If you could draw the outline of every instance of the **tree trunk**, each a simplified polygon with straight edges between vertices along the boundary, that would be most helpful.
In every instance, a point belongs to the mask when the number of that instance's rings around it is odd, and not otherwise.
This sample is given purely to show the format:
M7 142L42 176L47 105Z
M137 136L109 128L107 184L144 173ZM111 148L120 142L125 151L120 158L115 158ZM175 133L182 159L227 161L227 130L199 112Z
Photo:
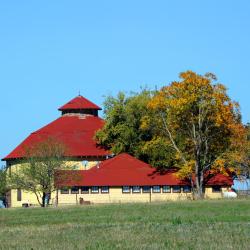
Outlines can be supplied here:
M46 194L47 193L43 192L42 199L42 207L45 207L46 205Z
M33 191L35 195L40 206L42 206L42 203L41 203L38 195L36 191Z
M196 193L196 199L202 199L204 198L203 189L203 173L200 169L199 163L197 162L196 161L195 172L195 177Z
M203 187L200 183L199 186L197 189L197 198L199 199L203 199L204 198L203 191Z
M48 199L47 200L47 205L46 203L47 207L50 203L51 197L51 192L47 194Z
M195 191L194 182L191 174L190 181L191 185L192 197L193 201L195 198Z

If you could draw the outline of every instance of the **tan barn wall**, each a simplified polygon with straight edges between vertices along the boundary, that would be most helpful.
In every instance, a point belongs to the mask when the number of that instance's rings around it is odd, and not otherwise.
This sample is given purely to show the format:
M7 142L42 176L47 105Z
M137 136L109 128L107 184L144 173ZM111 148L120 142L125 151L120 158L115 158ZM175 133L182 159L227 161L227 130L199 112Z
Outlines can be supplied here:
M86 163L88 164L84 165L84 161L78 160L70 160L65 162L66 167L74 170L87 170L97 165L99 161L95 160L87 161ZM15 171L19 170L20 168L25 167L25 163L15 163L17 164L12 164L9 168L9 173Z
M21 201L18 201L17 198L17 189L12 189L11 192L11 207L22 207L22 204L28 203L36 206L40 206L38 202L35 194L30 192L28 192L21 190ZM55 192L53 192L51 196L51 202L54 202L55 200ZM41 198L40 201L41 203Z
M87 194L67 194L63 194L59 191L58 199L58 203L61 204L69 204L76 203L76 195L77 197L78 202L80 198L82 198L86 201L89 201L93 203L109 203L130 202L148 202L149 200L149 194L145 193L141 193L137 194L138 193L133 193L128 194L122 193L122 188L120 187L111 187L113 188L109 188L109 193L101 193L100 188L99 189L99 193L91 193L91 191Z
M91 191L87 194L81 194L79 189L79 194L71 194L71 190L69 190L69 194L62 194L60 190L58 192L58 205L70 205L79 204L80 197L84 199L84 201L89 201L96 204L105 203L126 203L149 202L157 202L170 201L187 200L192 198L191 193L185 193L182 191L179 193L173 193L171 189L171 193L163 193L161 189L161 193L153 193L151 189L151 193L132 193L132 191L129 193L122 193L122 187L109 187L109 193L101 193L101 189L99 187L99 193L91 193ZM22 191L22 201L17 201L17 190L11 190L11 197L12 207L21 207L23 203L30 203L36 206L39 205L36 198L34 194ZM207 187L205 190L205 198L210 199L217 199L222 198L222 193L228 189L226 188L222 188L222 192L212 192L212 187ZM55 204L56 194L54 191L51 196L51 205Z
M177 193L163 193L161 189L161 193L154 193L153 194L152 189L150 193L143 193L142 191L139 193L123 193L122 191L122 187L112 187L110 188L109 189L109 193L105 194L101 193L100 188L99 189L99 193L91 193L91 191L87 194L81 194L79 191L79 194L71 194L69 191L69 194L63 194L59 191L58 199L58 203L61 204L71 204L75 203L76 205L76 199L79 203L79 199L82 198L86 201L89 201L93 203L118 203L141 202L146 202L169 201L191 199L192 196L191 193L183 193L185 192Z
M217 199L222 198L222 193L227 191L228 189L227 187L223 187L221 188L221 192L214 192L212 191L212 187L206 187L205 196L205 198L211 199L212 198Z
M17 191L16 189L12 189L11 191L10 189L10 202L9 206L12 207L21 207L23 203L29 203L37 205L39 205L39 204L36 197L33 193L27 192L22 190L22 201L17 201ZM83 161L79 160L75 160L67 161L66 163L67 167L77 170L87 170L98 164L98 161L92 159L88 161L86 165L83 164ZM8 172L9 176L10 174L20 170L21 168L25 167L25 163L12 163L8 168ZM51 196L51 200L53 203L55 196L56 195L52 194Z

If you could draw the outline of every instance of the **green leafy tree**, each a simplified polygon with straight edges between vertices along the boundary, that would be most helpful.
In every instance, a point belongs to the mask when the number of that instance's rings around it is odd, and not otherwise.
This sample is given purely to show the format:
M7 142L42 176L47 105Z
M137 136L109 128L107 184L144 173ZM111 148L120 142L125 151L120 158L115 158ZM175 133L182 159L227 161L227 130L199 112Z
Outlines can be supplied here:
M57 190L54 181L55 175L58 170L64 170L70 167L66 164L66 160L64 156L66 151L64 144L50 137L42 141L27 149L25 159L19 163L21 163L21 167L11 170L11 173L8 178L8 182L11 188L17 188L34 193L36 197L39 204L44 208L49 202L51 193Z
M5 196L8 189L7 190L6 175L6 169L4 166L1 170L0 168L0 198L1 200L5 200Z
M142 90L142 92L138 94L134 93L129 96L122 92L118 93L117 97L108 96L105 101L104 106L105 124L103 128L96 133L95 138L99 144L109 148L113 153L117 154L123 152L127 152L138 157L144 157L141 149L145 140L151 139L151 130L141 130L140 127L142 117L147 113L147 106L152 94L149 90Z

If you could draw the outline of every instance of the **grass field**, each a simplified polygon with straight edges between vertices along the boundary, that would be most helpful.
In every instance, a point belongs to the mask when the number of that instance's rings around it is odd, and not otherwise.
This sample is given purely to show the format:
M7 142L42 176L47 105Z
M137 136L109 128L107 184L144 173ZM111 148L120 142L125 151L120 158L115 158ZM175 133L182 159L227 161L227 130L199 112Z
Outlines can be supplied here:
M173 202L157 204L94 205L81 207L49 208L45 209L39 208L17 209L4 209L0 210L0 249L250 249L250 200L223 201L219 200L217 201L201 201Z

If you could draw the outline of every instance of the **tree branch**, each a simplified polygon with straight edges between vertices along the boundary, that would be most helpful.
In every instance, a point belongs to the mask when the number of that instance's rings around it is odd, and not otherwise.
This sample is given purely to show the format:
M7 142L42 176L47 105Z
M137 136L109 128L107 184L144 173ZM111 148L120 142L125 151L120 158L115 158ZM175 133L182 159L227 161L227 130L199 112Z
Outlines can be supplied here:
M168 128L167 124L164 118L164 116L162 112L160 112L161 117L165 128L167 132L167 134L175 150L180 154L181 158L185 164L186 163L187 163L186 159L185 158L180 150L177 146L175 142L169 129Z

